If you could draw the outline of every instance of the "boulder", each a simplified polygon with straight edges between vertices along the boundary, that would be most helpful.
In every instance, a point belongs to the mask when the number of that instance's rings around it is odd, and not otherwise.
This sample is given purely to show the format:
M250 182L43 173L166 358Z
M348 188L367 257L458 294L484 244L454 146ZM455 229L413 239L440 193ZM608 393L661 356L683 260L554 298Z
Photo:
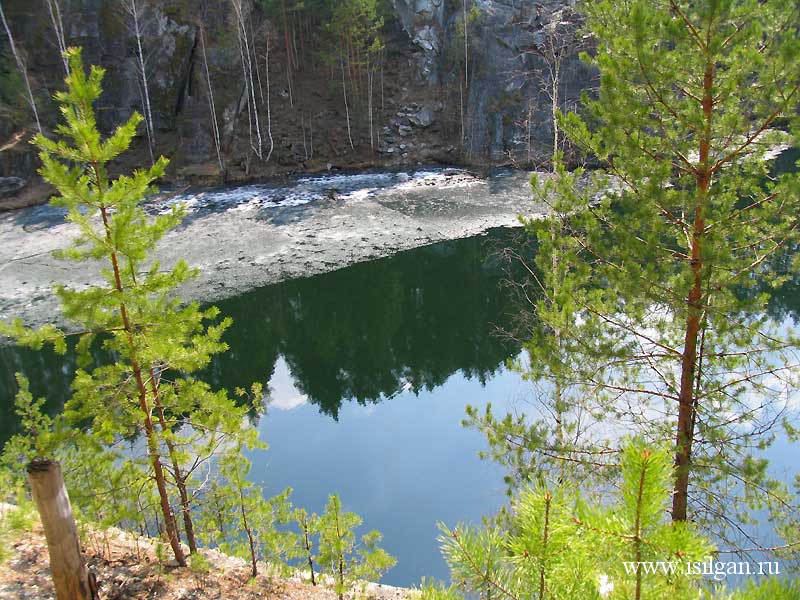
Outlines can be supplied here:
M14 176L10 176L8 177L0 177L0 197L6 197L15 194L25 186L27 182L22 178Z
M426 128L430 126L434 122L435 118L434 111L431 109L426 107L408 116L411 123L419 127Z

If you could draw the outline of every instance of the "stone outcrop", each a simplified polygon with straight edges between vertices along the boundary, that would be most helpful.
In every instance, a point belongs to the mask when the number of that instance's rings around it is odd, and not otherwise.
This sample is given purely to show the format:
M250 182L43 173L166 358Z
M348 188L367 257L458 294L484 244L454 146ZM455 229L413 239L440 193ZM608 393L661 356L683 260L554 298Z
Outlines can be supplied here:
M264 78L264 40L271 39L272 156L268 165L254 159L248 135L248 112L232 3L185 0L139 0L157 151L172 157L170 176L211 182L244 180L295 171L389 165L423 161L530 164L549 155L552 134L550 100L541 79L548 64L539 51L552 24L573 29L577 18L570 9L575 0L467 0L468 82L464 82L464 0L393 0L394 18L387 20L385 41L388 59L380 80L381 98L371 141L364 107L350 107L355 151L349 147L341 89L329 67L314 59L295 76L290 97L279 27L268 22L253 3L252 35L258 40L259 77ZM83 46L85 62L105 66L104 92L98 107L99 125L107 132L143 106L135 39L120 2L101 0L61 0L67 44ZM64 73L45 10L24 0L6 0L3 7L26 59L46 129L53 128L58 114L50 98L62 85ZM28 143L7 144L22 131L33 131L22 105L15 119L0 119L0 147L12 148L0 153L0 176L32 179L38 162ZM563 106L572 106L594 75L578 61L576 47L563 59L560 90ZM221 138L225 170L218 167L203 58L204 40ZM136 165L150 160L143 137L128 160ZM261 126L264 146L268 146L266 119L262 113ZM264 81L260 80L258 94L264 94Z

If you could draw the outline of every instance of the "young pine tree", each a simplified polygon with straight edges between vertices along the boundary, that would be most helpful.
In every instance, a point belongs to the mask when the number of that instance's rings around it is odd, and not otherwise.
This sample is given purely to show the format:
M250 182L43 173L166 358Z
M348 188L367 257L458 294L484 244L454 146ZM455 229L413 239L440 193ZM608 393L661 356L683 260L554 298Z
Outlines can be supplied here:
M665 510L669 500L672 477L669 451L653 451L636 441L628 444L621 455L621 492L612 503L590 510L580 497L565 486L552 489L541 487L526 488L515 498L508 528L458 526L452 530L442 526L442 551L450 567L452 579L462 591L486 598L553 600L591 599L604 597L621 600L694 600L699 594L699 576L687 574L685 562L703 560L711 550L711 546L688 525L667 520ZM639 561L677 561L676 574L656 573L643 574ZM423 591L423 598L457 598L456 591L428 586Z
M339 600L343 600L344 595L364 581L375 581L396 563L395 559L377 545L381 540L381 534L377 531L372 531L362 536L359 544L354 530L362 523L362 519L356 513L343 512L340 498L336 495L331 495L324 511L317 523L319 534L318 561L322 569L328 572L334 581L334 588Z
M122 438L143 435L149 475L155 483L160 511L160 521L178 564L186 564L171 498L177 495L189 548L195 549L188 478L201 459L210 457L224 438L235 438L246 445L254 442L255 430L242 426L246 410L232 402L224 392L213 392L206 384L194 379L191 374L206 366L213 355L227 349L221 338L230 321L207 324L219 314L215 308L203 310L195 303L184 305L174 294L176 287L196 274L182 259L166 270L152 255L158 241L181 221L181 209L149 219L141 205L168 163L160 157L151 168L136 170L131 176L110 177L107 165L128 148L142 119L137 113L104 140L97 127L93 105L100 95L104 69L94 66L86 74L79 49L71 48L66 54L70 67L65 90L56 94L64 121L56 130L58 139L52 140L40 135L34 140L40 151L41 175L60 192L52 204L66 209L66 218L79 233L60 254L63 259L96 265L103 282L76 290L57 285L55 291L60 300L64 317L76 331L79 367L72 385L73 395L65 406L65 424L88 429L97 443L109 444ZM36 331L29 330L18 320L0 330L34 349L49 341L60 351L66 350L66 335L51 325ZM98 344L116 360L108 364L96 364L90 352Z
M251 577L255 578L258 574L258 562L263 561L280 574L288 573L287 561L297 557L299 545L298 535L282 527L291 521L293 513L289 497L292 490L288 488L272 498L265 498L263 490L248 479L251 463L242 453L243 447L234 445L227 449L219 458L217 472L205 491L205 496L201 513L201 536L212 544L216 541L223 551L248 560L250 564Z
M300 530L300 540L301 550L299 554L308 565L310 581L315 587L317 583L314 562L314 555L313 551L314 547L313 541L313 537L317 529L318 518L316 514L308 514L305 509L297 508L294 513L295 520Z

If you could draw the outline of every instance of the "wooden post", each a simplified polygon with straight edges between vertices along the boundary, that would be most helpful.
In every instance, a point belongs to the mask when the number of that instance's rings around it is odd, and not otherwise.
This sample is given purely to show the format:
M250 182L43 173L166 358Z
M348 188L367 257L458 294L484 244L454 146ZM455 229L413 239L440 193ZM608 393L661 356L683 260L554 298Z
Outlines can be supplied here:
M59 463L45 459L35 459L28 465L27 470L33 498L36 504L44 530L48 546L50 561L50 568L57 600L93 600L97 598L96 587L90 577L81 553L77 530Z

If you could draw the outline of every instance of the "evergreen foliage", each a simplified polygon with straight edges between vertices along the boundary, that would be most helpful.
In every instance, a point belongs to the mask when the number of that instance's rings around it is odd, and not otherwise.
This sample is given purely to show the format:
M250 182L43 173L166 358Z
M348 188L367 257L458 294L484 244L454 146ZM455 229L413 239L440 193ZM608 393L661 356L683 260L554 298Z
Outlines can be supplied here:
M543 485L524 488L515 498L508 527L503 529L493 526L475 527L460 525L452 530L442 525L442 551L450 567L452 580L462 592L479 595L483 598L572 600L576 598L649 599L680 600L699 597L700 581L698 575L688 575L685 565L690 562L701 561L712 551L710 544L689 524L672 522L665 517L673 478L669 450L650 450L639 440L627 444L621 456L621 488L612 501L596 506L589 505L572 486L549 488ZM645 561L676 561L675 574L644 573L642 568L624 564ZM455 589L428 584L422 588L422 597L428 600L459 598Z
M223 391L216 391L195 376L228 347L221 339L231 320L217 320L219 310L181 302L175 293L178 286L197 274L182 261L165 270L152 254L159 240L179 223L183 213L180 207L151 219L142 204L168 163L161 157L152 167L112 179L107 164L127 149L142 118L136 114L104 140L97 128L93 106L101 92L102 69L93 66L86 74L79 49L70 49L67 91L56 94L65 123L57 129L58 141L37 136L43 177L60 192L53 204L66 208L66 218L80 232L60 255L63 259L96 265L103 283L71 289L58 285L55 290L72 330L64 332L52 325L30 330L20 320L0 325L0 332L36 350L49 343L61 354L74 345L78 366L64 411L53 419L42 412L43 400L33 398L26 379L19 374L16 408L23 431L5 444L0 475L6 500L13 489L22 494L21 466L36 457L54 458L64 464L69 492L78 518L101 528L114 525L137 529L143 536L155 531L164 534L178 563L185 564L181 535L189 546L194 570L208 569L196 553L198 540L249 560L253 578L258 574L258 562L265 561L284 575L297 557L307 558L313 572L311 536L317 534L317 518L298 511L304 537L286 528L295 515L289 499L290 488L270 499L248 478L251 464L244 454L247 449L266 448L249 422L248 410L261 410L262 385L235 390L237 402ZM343 558L337 589L353 586L357 577L378 577L394 561L375 546L381 537L376 531L366 535L356 553L349 527L362 521L356 515L336 513L329 516L345 527L337 543L328 535L317 545ZM24 507L24 494L15 499Z
M366 581L375 581L397 561L378 545L382 538L381 534L374 530L364 534L358 541L354 530L362 523L362 519L354 513L343 512L341 501L337 495L331 495L324 512L318 519L317 524L319 533L318 562L321 568L331 576L334 582L334 589L340 600L344 599L344 594L354 589ZM356 593L363 593L363 589L356 589Z
M796 144L800 73L797 8L780 1L712 0L697 2L631 0L583 3L582 8L598 46L595 57L584 56L601 71L599 96L584 99L584 118L574 113L561 117L561 125L570 140L605 168L588 187L581 173L568 174L561 167L552 178L534 180L535 192L552 208L552 218L525 224L541 246L536 262L535 318L543 324L527 346L531 359L530 378L546 383L551 394L561 385L571 436L549 426L469 415L495 441L523 449L509 460L523 482L537 465L526 466L523 460L583 462L578 474L613 462L615 431L634 431L653 441L673 438L676 468L672 512L674 520L697 520L732 546L752 546L738 526L752 522L752 510L769 508L775 519L796 520L797 502L785 484L768 476L767 462L756 453L770 444L785 415L788 428L796 417L786 402L797 386L798 336L786 323L772 321L766 310L770 295L786 278L769 267L773 258L798 244L797 215L800 211L800 179L796 173L769 174L768 153L778 143ZM585 434L599 429L611 433L609 441Z
M201 509L201 537L211 545L218 543L223 552L246 559L250 562L252 578L258 576L258 563L263 560L280 574L287 574L287 562L296 557L299 548L296 534L281 527L291 522L292 508L289 498L292 490L288 488L274 497L266 498L262 489L247 479L252 464L243 454L244 447L232 445L219 459L215 475L209 487Z

